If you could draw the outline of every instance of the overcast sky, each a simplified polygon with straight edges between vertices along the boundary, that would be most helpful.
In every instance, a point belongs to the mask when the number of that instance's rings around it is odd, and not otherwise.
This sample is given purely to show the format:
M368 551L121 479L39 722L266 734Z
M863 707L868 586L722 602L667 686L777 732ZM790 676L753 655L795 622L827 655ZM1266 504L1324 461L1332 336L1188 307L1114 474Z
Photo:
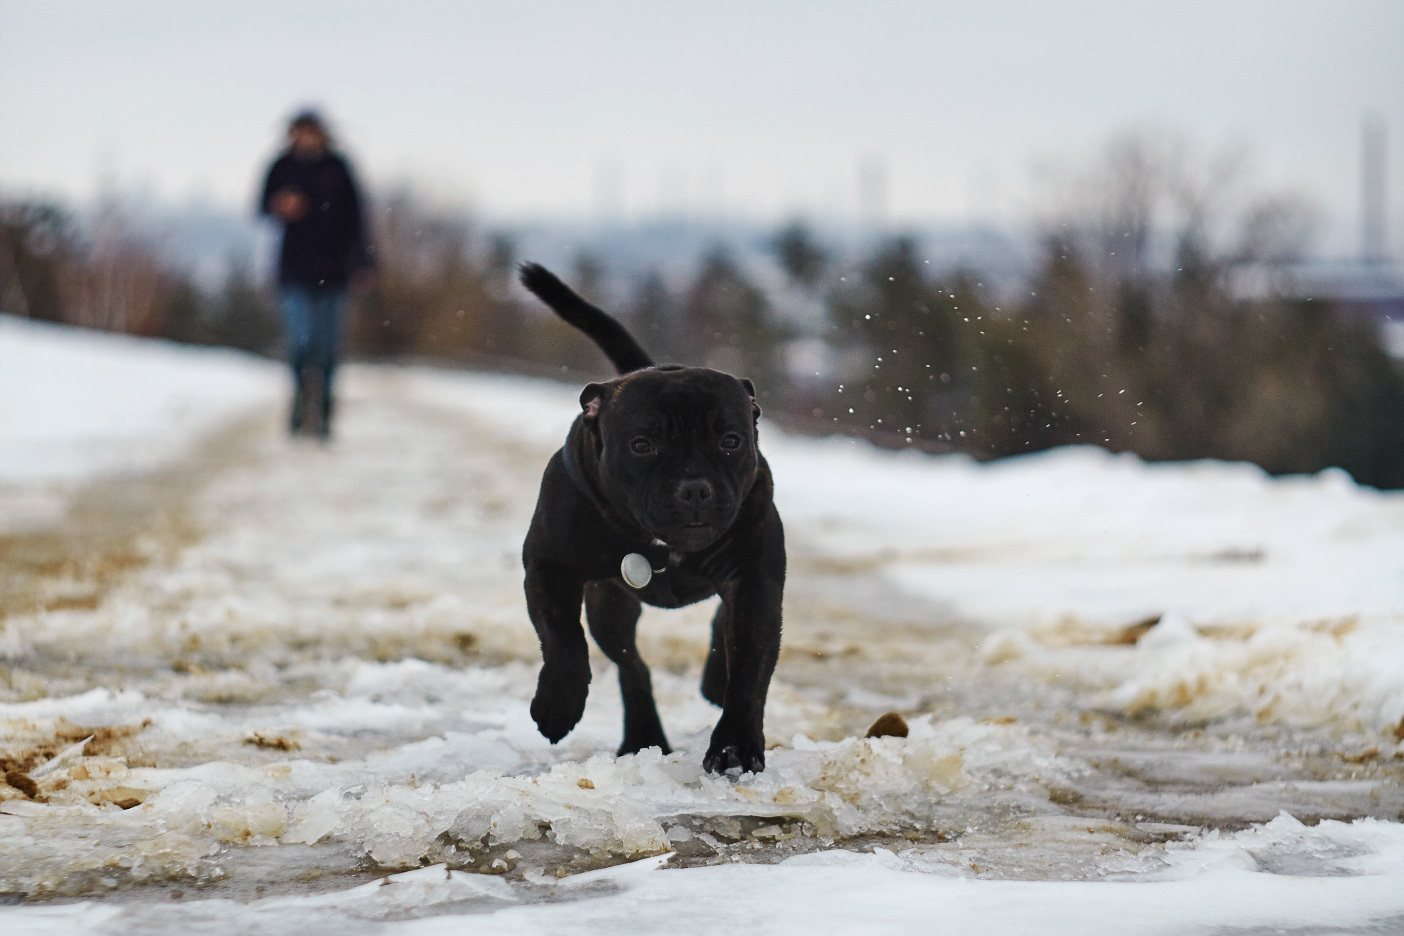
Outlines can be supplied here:
M896 220L1016 217L1028 205L1032 167L1043 162L1084 158L1114 131L1142 126L1179 131L1203 150L1245 146L1259 179L1308 191L1329 211L1338 230L1356 229L1361 117L1372 110L1384 116L1393 142L1391 213L1399 231L1404 141L1404 2L967 2L851 3L399 2L0 2L0 188L84 198L105 178L180 200L193 195L230 205L246 204L291 108L306 101L324 104L365 177L380 184L409 179L496 217L587 214L606 204L636 217L666 204L771 218L794 212L852 212L862 161L886 165L889 214Z

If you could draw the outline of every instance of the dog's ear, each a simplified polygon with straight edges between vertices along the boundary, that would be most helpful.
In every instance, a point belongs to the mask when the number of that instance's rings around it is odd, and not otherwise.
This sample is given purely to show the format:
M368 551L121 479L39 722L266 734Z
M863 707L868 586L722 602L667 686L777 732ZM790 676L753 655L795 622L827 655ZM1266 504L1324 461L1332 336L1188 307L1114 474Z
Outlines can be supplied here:
M596 423L607 389L604 384L592 383L586 386L580 395L580 403L586 423L593 429Z
M743 387L746 391L750 398L753 417L753 424L757 423L762 413L761 408L756 399L756 392L752 381L746 378L738 378Z

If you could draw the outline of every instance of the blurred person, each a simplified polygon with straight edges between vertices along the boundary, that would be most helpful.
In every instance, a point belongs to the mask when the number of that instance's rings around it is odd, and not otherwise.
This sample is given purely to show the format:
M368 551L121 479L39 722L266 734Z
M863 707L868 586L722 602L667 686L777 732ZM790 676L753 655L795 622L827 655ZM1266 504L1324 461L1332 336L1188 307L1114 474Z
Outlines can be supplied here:
M323 440L329 439L333 406L332 380L339 358L342 328L350 284L365 284L373 272L373 257L366 229L361 196L347 159L334 150L326 122L316 110L306 109L294 116L288 127L288 146L269 167L260 202L260 212L281 222L282 236L278 268L279 302L286 335L288 359L294 375L295 389L289 429L295 435L310 427ZM306 410L315 403L316 424L307 427Z

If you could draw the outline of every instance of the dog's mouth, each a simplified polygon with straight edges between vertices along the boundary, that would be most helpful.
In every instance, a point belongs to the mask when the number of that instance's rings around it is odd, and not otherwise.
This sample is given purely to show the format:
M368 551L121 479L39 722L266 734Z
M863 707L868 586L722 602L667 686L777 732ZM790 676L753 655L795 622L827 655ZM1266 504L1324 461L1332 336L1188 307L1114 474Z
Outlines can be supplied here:
M677 528L669 539L670 544L684 551L694 551L708 546L715 541L717 534L716 528L713 524L703 521L694 521Z

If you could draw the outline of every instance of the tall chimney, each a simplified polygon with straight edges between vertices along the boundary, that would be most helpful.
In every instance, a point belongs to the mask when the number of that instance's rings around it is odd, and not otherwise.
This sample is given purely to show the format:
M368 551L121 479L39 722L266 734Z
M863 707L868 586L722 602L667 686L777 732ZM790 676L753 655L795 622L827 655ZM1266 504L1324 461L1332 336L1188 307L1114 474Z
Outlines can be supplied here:
M1387 262L1386 219L1387 215L1386 180L1387 144L1384 120L1379 115L1370 115L1365 118L1362 135L1361 242L1362 260L1369 265Z

